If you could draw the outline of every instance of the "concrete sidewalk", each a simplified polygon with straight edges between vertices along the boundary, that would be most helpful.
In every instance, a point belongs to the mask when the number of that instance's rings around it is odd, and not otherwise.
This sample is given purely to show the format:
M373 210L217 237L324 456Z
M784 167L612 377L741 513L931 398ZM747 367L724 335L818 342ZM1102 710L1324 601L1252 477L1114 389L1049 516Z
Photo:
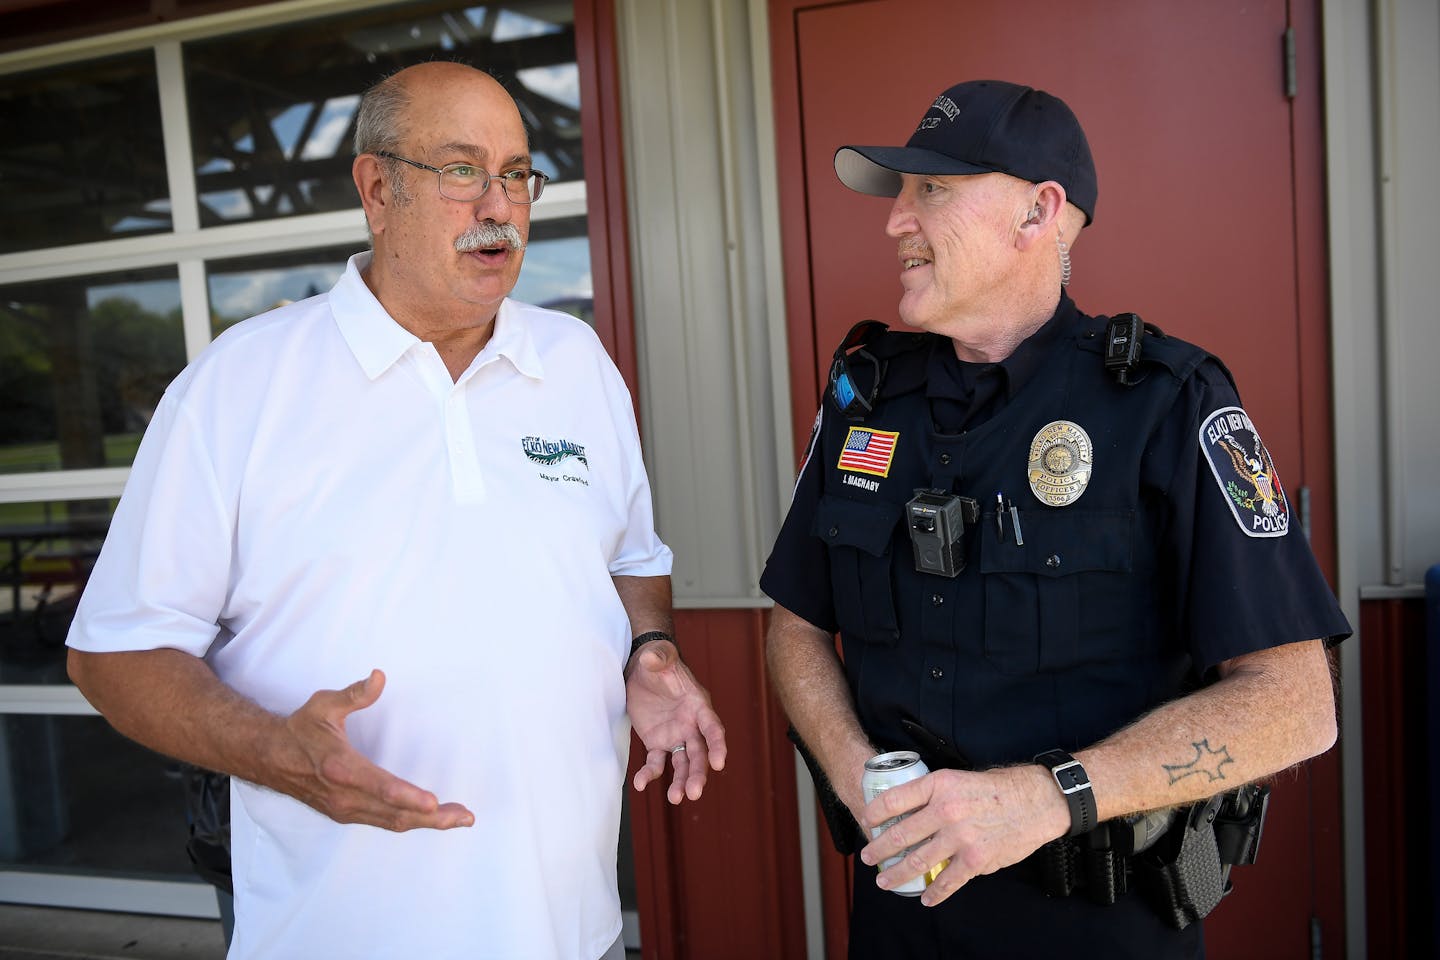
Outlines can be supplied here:
M226 951L220 921L0 904L0 960L177 960L223 960Z
M0 960L224 960L226 950L220 921L42 907L0 904ZM627 960L640 960L640 951L627 951Z

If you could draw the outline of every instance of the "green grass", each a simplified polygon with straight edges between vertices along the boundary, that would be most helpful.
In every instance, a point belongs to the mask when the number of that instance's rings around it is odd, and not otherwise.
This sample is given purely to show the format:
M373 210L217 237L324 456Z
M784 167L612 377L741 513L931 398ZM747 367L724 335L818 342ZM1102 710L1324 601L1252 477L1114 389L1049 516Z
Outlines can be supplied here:
M57 471L61 469L58 442L0 446L0 474L25 474ZM67 518L70 514L71 503L41 500L0 504L0 528L43 523L50 520ZM132 464L141 434L118 434L105 437L104 443L105 467L122 467ZM13 546L8 539L0 540L0 568L13 564ZM70 541L54 541L50 549L70 549ZM24 565L27 573L34 558L27 558ZM95 509L87 503L86 516Z
M0 446L0 474L24 473L61 470L58 442L39 443ZM104 467L129 466L132 462L141 438L141 433L108 435L104 439Z

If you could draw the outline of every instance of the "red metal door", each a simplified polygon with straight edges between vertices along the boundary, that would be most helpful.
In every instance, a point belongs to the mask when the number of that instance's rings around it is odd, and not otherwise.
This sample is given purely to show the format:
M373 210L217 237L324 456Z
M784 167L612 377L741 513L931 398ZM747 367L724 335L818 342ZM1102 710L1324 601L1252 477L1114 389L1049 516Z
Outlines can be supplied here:
M771 11L794 417L797 438L807 438L830 350L850 324L870 316L894 324L899 288L893 241L883 235L888 204L844 190L831 171L834 149L842 143L903 144L932 96L958 80L989 78L1028 83L1063 97L1084 123L1100 176L1096 222L1075 244L1072 295L1088 313L1134 312L1226 359L1291 491L1310 488L1314 544L1327 569L1334 570L1324 271L1318 31L1314 0L1232 0L1201 4L1067 0L876 0L846 4L774 0ZM1332 949L1343 943L1337 762L1333 753L1278 783L1260 865L1236 872L1236 889L1207 926L1214 957L1309 955L1313 916ZM1285 92L1284 39L1290 26L1299 56L1295 98ZM838 924L827 922L833 947Z

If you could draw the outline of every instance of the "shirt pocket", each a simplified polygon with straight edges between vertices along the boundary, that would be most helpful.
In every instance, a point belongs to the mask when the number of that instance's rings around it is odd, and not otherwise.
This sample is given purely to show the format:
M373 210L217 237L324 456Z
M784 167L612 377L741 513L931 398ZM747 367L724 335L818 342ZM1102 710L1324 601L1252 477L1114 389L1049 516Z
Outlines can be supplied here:
M980 568L984 592L984 656L1001 673L1016 675L1061 670L1089 661L1128 654L1136 640L1132 618L1136 600L1132 593L1134 511L1085 511L1068 509L1021 512L1024 545L1016 545L1010 525L1003 540L991 523L981 522Z
M892 646L898 641L899 633L891 569L891 543L903 509L899 504L862 502L824 495L817 506L811 534L823 541L829 550L833 601L841 633L871 643Z

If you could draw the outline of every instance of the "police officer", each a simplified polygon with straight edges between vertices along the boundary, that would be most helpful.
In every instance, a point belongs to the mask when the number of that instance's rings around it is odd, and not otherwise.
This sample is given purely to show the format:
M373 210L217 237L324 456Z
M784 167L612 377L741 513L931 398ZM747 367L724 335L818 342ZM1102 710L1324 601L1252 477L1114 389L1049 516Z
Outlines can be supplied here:
M1337 737L1328 647L1351 632L1314 560L1266 449L1221 361L1130 316L1088 317L1066 296L1071 248L1094 216L1098 181L1080 123L1060 99L1028 87L985 80L954 85L933 101L904 148L842 146L833 160L839 180L856 192L894 198L885 231L897 241L902 329L858 325L839 347L788 515L760 583L776 604L767 642L770 671L796 733L845 820L865 839L887 819L908 815L858 852L868 866L910 849L888 870L855 869L851 957L1202 957L1201 910L1178 909L1145 884L1214 815L1221 795L1327 750ZM1087 883L1082 854L1155 809L1168 809L1152 875L1126 856L1110 862L1120 876ZM860 787L865 759L887 750L917 750L933 772L865 803ZM886 892L928 871L935 879L916 899Z

